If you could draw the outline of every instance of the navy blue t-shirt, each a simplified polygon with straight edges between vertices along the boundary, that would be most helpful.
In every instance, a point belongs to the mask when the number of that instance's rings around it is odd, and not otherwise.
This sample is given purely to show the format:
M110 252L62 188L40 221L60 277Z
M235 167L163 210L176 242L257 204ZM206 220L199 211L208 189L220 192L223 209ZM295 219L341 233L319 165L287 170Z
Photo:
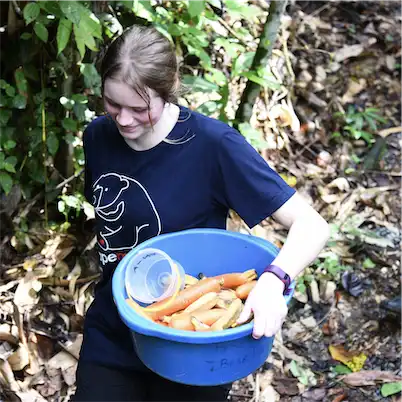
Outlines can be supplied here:
M216 228L225 229L229 209L235 210L247 224L251 228L270 216L295 193L246 140L241 134L226 124L180 106L179 120L165 141L146 151L135 151L128 146L110 117L102 116L90 123L84 133L84 146L86 162L85 179L85 196L95 209L96 214L97 247L104 276L96 289L95 299L86 316L83 350L80 357L84 360L123 367L142 368L134 352L128 330L119 318L112 296L111 277L120 260L135 246L152 237L162 234L194 228Z

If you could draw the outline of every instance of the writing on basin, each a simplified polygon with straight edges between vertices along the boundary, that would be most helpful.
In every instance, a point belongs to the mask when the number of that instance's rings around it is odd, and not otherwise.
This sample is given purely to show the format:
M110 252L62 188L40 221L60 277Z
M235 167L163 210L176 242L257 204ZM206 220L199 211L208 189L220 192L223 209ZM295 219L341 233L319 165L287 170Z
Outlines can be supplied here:
M249 359L249 358L248 354L240 356L239 356L235 358L223 358L216 360L209 360L204 362L209 366L209 371L214 372L218 371L232 368L232 367L245 364Z

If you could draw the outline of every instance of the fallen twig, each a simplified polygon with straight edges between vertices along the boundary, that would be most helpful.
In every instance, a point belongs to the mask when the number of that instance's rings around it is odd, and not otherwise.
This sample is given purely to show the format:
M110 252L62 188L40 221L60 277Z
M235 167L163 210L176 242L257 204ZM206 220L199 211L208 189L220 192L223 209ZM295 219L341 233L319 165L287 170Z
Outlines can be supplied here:
M56 278L43 278L39 279L43 285L48 286L64 286L68 287L73 280L72 278L71 280ZM76 280L75 283L78 284L82 284L98 279L100 276L100 274L96 274L85 278L81 278Z

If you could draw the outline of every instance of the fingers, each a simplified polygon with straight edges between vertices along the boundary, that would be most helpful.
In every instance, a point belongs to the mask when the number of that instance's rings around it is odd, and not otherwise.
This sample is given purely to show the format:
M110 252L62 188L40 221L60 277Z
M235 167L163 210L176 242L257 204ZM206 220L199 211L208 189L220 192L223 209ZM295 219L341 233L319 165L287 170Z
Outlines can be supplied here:
M258 312L254 311L254 319L253 334L252 334L255 339L259 339L265 334L266 324L266 319L264 315Z
M276 336L274 335L279 331L283 324L286 316L278 316L275 318L271 318L273 316L267 317L263 314L259 314L258 312L254 312L254 319L253 336L255 339L259 339L263 336L268 337Z
M242 312L239 317L237 321L237 324L242 324L247 321L250 317L252 312L250 304L246 301L245 305Z

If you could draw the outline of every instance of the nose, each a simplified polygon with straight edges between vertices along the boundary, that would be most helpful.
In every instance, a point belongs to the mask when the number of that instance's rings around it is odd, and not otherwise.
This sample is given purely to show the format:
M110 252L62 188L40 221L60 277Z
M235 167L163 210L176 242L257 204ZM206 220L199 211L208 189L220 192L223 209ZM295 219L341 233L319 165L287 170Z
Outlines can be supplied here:
M128 110L124 108L121 108L119 112L116 116L116 120L119 125L122 126L128 126L132 125L133 121L133 118Z

